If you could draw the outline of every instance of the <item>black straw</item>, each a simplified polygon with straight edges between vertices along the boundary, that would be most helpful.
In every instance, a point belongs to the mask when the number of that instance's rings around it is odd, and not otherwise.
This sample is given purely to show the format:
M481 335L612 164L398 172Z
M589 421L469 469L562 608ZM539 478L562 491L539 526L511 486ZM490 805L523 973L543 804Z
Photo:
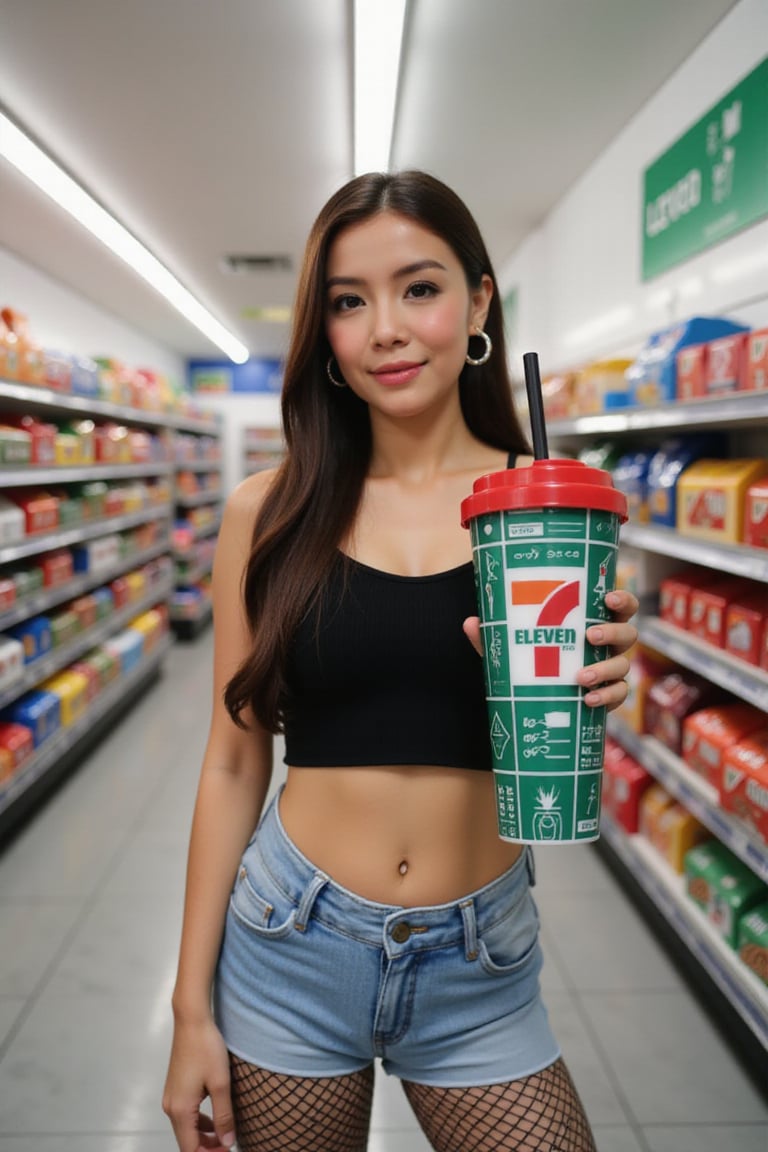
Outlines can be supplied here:
M529 411L535 460L543 460L549 458L539 365L537 354L528 352L523 355L525 379L529 405Z

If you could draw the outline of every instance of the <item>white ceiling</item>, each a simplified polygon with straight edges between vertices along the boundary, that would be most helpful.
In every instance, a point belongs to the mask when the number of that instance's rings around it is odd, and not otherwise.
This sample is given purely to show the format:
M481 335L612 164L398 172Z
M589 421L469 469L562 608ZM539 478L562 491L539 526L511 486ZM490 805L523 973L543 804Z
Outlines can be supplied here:
M0 0L0 104L149 247L216 316L258 355L280 355L285 345L285 327L246 319L244 310L292 303L292 273L233 274L222 271L221 258L228 253L289 254L298 268L305 236L324 199L351 175L352 0ZM473 209L498 268L724 15L736 0L409 0L392 165L427 169L456 188ZM186 357L221 354L137 277L0 159L0 243Z

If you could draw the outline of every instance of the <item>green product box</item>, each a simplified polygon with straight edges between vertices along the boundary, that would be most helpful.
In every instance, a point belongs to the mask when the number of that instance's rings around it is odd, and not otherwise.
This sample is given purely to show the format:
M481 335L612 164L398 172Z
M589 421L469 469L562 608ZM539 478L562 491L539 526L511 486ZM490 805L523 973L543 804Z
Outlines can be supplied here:
M81 485L80 494L83 504L83 514L85 519L95 519L102 518L105 514L105 505L107 490L107 484L102 481L92 481Z
M726 942L735 950L738 946L739 923L744 914L768 897L768 889L758 876L719 841L711 840L690 850L684 858L687 893L699 906Z
M44 582L44 576L42 568L35 566L34 567L19 569L13 572L12 577L15 586L16 594L16 598L19 600L30 596L43 588Z
M59 504L59 527L64 528L70 527L82 523L83 517L83 503L81 499L77 497L72 497L65 493L58 494Z
M73 611L65 610L50 617L53 646L55 648L67 643L77 635L80 630L80 619Z
M727 869L729 858L733 858L729 850L719 840L713 839L691 848L684 856L684 871L687 895L708 915L714 900L714 881L717 874Z
M106 686L119 675L120 668L116 658L102 648L98 648L91 651L86 658L91 665L96 668L100 678L100 683L102 688Z
M751 909L740 921L738 935L738 948L740 959L768 986L768 901Z
M32 449L32 441L29 433L25 431L2 427L0 431L0 463L4 465L27 465L31 463Z

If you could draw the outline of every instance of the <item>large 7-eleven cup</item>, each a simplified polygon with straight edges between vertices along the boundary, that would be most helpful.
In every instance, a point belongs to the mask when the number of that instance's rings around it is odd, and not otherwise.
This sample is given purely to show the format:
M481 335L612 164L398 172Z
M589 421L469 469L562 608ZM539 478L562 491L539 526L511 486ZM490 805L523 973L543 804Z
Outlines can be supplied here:
M544 459L525 467L482 476L461 506L462 524L470 528L483 649L483 662L494 771L499 836L518 843L593 841L598 838L606 712L584 704L585 690L575 682L578 669L605 658L605 647L597 648L586 642L586 628L611 619L604 597L614 586L620 524L627 519L626 498L612 486L610 474L575 461Z

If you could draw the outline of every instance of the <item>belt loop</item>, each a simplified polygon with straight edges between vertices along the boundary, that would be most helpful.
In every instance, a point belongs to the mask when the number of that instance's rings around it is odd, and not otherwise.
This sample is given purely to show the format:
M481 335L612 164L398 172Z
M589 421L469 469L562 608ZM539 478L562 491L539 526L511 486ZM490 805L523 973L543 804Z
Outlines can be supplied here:
M527 845L525 850L526 852L526 864L530 886L533 887L536 885L536 874L534 853L531 845Z
M295 922L295 927L299 932L304 932L315 901L322 888L329 882L329 877L320 871L316 872L302 897L297 910Z
M477 926L475 911L474 901L471 899L460 902L460 907L464 929L465 941L465 957L467 961L473 961L477 959L478 953Z

